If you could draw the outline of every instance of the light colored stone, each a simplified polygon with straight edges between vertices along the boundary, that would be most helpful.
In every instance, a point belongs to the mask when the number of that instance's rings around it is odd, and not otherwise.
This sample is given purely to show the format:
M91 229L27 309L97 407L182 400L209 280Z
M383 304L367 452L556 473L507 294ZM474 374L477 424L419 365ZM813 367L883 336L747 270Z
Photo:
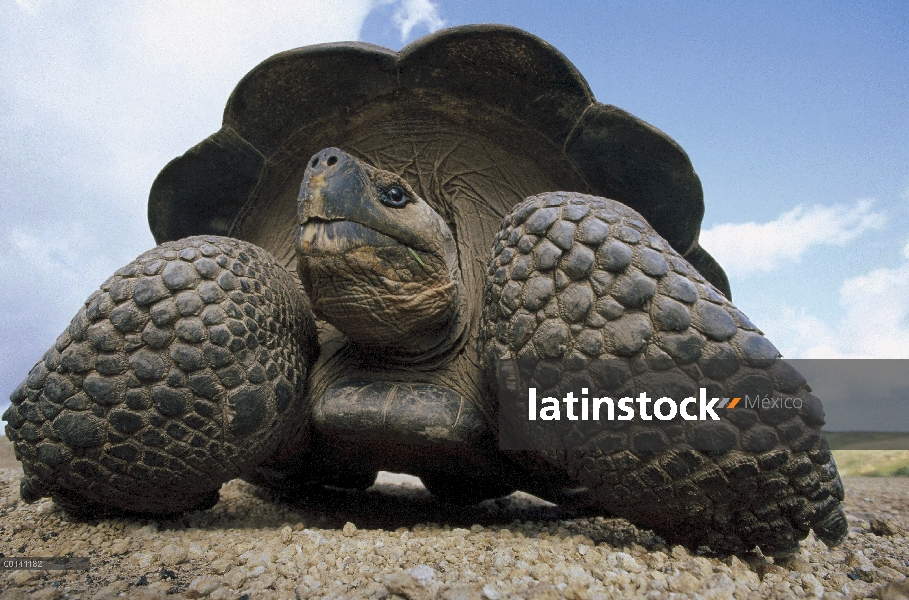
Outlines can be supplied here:
M891 581L875 590L875 596L881 600L909 600L909 578L905 578Z
M222 581L234 589L238 589L247 581L248 576L245 568L239 567L234 567L222 577Z
M160 551L160 563L165 566L173 566L185 562L187 559L187 552L183 547L172 544L168 544Z
M435 576L435 571L427 565L421 564L393 574L385 578L384 585L390 593L405 597L409 600L428 600L436 597L439 590L440 585Z
M120 540L111 545L110 552L113 555L119 555L126 554L129 548L126 542Z
M683 572L667 580L670 591L682 593L690 593L700 589L700 581L688 572Z
M806 596L810 598L819 598L823 596L825 592L824 587L818 579L814 575L806 574L801 578L801 584Z
M280 535L282 543L287 544L291 543L292 535L293 531L290 526L286 526L281 529Z
M114 598L118 598L119 594L127 589L128 585L126 581L121 580L117 580L101 588L92 596L92 600L109 600Z
M357 532L357 528L355 524L351 522L347 522L342 529L342 534L346 537L351 537L355 536Z
M902 527L892 519L888 518L872 518L870 522L870 529L872 533L881 536L891 536L900 535L902 532Z
M639 573L642 569L633 556L624 552L620 552L615 555L617 566L631 573Z
M209 576L204 576L202 577L198 577L191 582L186 591L185 594L188 598L201 598L209 595L219 587L220 587L221 583L217 578Z
M443 600L481 600L485 597L482 594L482 588L477 584L454 583L456 584L441 591L439 597Z
M210 568L211 572L218 575L222 575L228 571L234 564L233 562L223 558L219 558L210 563Z
M590 594L587 588L577 581L569 581L566 587L562 591L563 597L567 600L590 600Z
M774 563L782 568L805 574L809 574L813 572L812 568L810 563L804 559L796 556L782 558L778 559Z
M854 568L870 567L871 563L864 555L861 551L851 551L846 556L844 563L847 567Z
M205 557L207 550L207 543L204 546L196 542L193 542L188 545L187 552L187 556L188 560L197 560L202 559Z
M233 590L228 587L219 587L207 597L211 600L235 600L238 596L237 592Z
M8 577L11 583L16 586L22 586L31 581L37 579L40 575L40 571L30 570L16 570Z
M769 577L776 577L778 580L780 576L788 572L786 570L776 565L776 564L764 562L759 564L756 569L757 573L762 581Z
M47 587L34 592L28 596L28 600L56 600L63 597L62 592L57 587ZM5 600L6 596L2 596Z

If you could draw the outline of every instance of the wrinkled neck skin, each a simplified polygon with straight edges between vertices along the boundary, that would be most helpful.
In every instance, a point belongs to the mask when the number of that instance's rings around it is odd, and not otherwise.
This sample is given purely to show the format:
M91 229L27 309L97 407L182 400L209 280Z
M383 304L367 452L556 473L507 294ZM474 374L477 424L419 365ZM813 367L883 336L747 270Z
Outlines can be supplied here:
M402 178L359 161L335 148L328 148L314 155L305 173L298 201L300 227L296 245L299 275L316 315L343 332L368 360L413 365L439 363L462 346L468 330L467 293L459 269L456 241L444 220L413 192ZM404 193L406 201L397 205L387 200L392 187Z

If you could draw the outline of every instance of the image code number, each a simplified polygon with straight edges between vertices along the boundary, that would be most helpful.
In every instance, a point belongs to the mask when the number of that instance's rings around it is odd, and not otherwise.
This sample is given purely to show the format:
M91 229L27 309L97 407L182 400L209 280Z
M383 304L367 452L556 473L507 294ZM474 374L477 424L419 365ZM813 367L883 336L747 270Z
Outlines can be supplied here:
M86 557L5 557L0 559L0 571L29 570L90 570L90 559Z

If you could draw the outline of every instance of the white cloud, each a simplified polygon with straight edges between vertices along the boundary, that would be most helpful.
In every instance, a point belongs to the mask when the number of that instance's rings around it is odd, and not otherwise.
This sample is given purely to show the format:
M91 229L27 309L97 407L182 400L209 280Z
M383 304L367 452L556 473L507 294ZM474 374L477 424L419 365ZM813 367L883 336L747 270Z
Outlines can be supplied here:
M400 30L402 42L406 40L417 26L424 25L429 32L434 32L445 26L445 22L441 17L437 6L429 0L398 0L396 9L393 15L393 20Z
M755 222L722 224L700 232L700 243L724 268L729 276L741 276L756 272L769 272L787 263L798 263L809 248L821 245L844 245L867 231L882 227L885 221L885 214L872 211L873 200L864 199L856 202L854 206L839 205L829 206L816 205L809 208L800 205L769 222L760 224Z
M89 235L75 223L49 223L42 226L29 225L12 227L0 240L0 280L17 282L18 289L9 291L14 294L21 294L24 288L38 287L47 290L54 290L50 297L54 302L77 308L83 299L119 266L110 261L103 253L97 252L98 241Z
M845 280L840 289L840 304L846 312L838 322L828 323L803 309L798 311L784 306L776 318L762 324L766 333L789 358L909 358L909 295L909 262L896 268L882 268Z
M25 17L1 29L0 54L3 58L3 76L0 82L3 116L0 123L0 195L5 217L0 227L0 297L4 317L0 323L0 413L9 394L75 314L84 299L116 269L153 244L144 215L148 192L155 175L167 162L218 129L225 103L237 81L258 63L276 52L316 43L357 39L366 17L374 7L372 0L302 0L294 2L238 2L163 0L147 2L114 1L94 4L32 0L15 0Z
M294 2L237 2L225 3L219 0L197 0L189 4L183 0L161 0L137 12L136 27L138 35L134 48L141 59L150 62L159 70L185 74L204 75L208 72L221 73L239 68L243 69L238 78L260 61L277 52L310 44L356 39L363 22L373 6L371 0L339 1L305 0Z
M42 1L38 0L15 0L15 3L22 9L28 13L33 15L37 13L43 3Z
M41 115L40 121L54 120L73 129L118 157L122 150L141 153L141 148L167 148L168 159L219 128L222 110L232 88L247 71L274 53L310 44L343 40L355 40L373 4L368 0L276 2L237 2L161 0L151 3L109 2L103 10L64 11L50 4L18 39L0 43L0 48L17 49L15 60L5 66L11 70L3 86L13 100L13 120ZM167 140L178 138L173 151Z
M0 407L4 405L8 395L67 325L87 297L120 266L78 222L15 226L0 238L0 281L5 282L0 291L0 302L4 307L4 317L0 332L0 371L3 387Z

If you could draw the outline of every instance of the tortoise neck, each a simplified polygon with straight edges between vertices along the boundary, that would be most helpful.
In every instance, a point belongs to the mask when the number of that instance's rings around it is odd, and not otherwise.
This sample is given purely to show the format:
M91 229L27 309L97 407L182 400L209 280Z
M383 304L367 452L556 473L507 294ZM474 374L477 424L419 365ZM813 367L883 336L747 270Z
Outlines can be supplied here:
M453 282L456 291L451 301L450 316L438 329L431 328L421 331L419 335L406 336L397 343L389 343L381 347L370 347L354 341L369 358L371 362L382 364L390 363L414 367L435 368L447 362L457 354L469 338L470 322L467 293L462 281L459 276Z

